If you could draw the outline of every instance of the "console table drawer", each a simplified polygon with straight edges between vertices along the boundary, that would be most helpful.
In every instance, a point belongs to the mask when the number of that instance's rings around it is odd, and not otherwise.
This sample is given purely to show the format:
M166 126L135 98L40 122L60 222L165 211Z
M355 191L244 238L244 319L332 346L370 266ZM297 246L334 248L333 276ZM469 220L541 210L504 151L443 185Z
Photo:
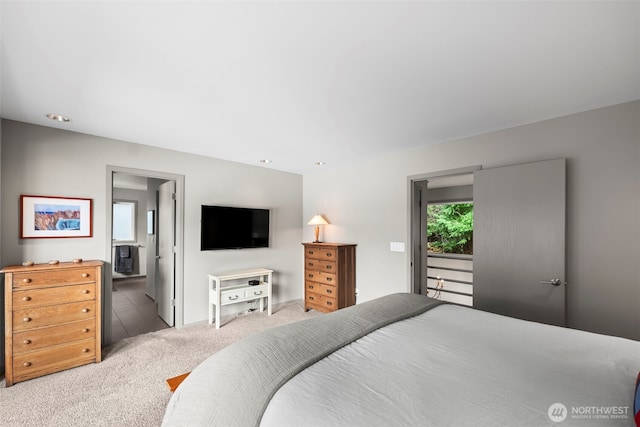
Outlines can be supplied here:
M258 285L254 286L246 286L239 288L235 288L221 291L221 302L222 304L254 299L258 298L262 298L267 296L267 285Z
M240 301L245 299L245 294L244 290L240 289L238 290L234 290L222 291L221 294L221 302L222 304Z
M255 286L251 286L245 290L246 294L246 297L249 299L262 298L267 296L268 288L267 290L267 285L257 285Z

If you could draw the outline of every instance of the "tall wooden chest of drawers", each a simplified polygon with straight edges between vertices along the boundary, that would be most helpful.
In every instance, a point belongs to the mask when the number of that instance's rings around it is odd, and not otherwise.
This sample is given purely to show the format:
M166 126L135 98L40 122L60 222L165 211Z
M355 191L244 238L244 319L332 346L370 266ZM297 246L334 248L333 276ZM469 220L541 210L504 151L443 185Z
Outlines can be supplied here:
M30 266L9 266L0 271L5 274L5 367L6 387L22 381L85 364L101 361L101 311L102 261L85 261L80 263L66 262L55 264L37 264Z
M305 311L312 309L323 312L329 312L353 305L356 301L355 290L355 279L356 275L355 262L355 244L328 243L303 243L305 252L304 258L305 266Z

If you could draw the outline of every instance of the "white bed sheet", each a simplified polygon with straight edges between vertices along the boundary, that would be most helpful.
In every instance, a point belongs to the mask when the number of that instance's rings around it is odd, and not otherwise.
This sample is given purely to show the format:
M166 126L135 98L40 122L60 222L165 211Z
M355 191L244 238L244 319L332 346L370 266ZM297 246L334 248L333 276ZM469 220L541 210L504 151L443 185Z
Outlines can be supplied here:
M528 426L557 425L547 414L552 404L561 403L568 409L562 426L633 425L633 394L635 379L640 369L640 342L518 320L452 305L442 305L420 315L382 328L337 351L298 374L277 391L263 415L261 427L314 426Z

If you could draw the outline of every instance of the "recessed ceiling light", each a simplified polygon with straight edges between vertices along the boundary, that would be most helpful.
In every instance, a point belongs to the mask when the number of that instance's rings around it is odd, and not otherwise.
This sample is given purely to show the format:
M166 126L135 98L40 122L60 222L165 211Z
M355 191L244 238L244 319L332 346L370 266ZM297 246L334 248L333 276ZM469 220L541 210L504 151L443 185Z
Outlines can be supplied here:
M326 164L324 161L318 161L314 163L316 164L314 165L318 166L322 166Z
M272 162L271 160L267 159L261 159L260 162L264 164L267 164Z
M71 120L69 117L57 114L46 114L46 118L47 117L52 120L60 122L70 122Z

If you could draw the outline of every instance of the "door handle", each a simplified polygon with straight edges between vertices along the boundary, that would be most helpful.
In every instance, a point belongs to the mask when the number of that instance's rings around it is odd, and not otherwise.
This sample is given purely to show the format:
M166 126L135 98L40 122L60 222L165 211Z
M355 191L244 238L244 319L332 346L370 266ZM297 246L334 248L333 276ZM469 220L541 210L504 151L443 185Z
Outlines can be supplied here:
M545 281L541 281L538 283L545 284L550 284L554 286L559 286L563 283L562 282L559 278L553 278L553 279Z
M155 256L155 259L159 259L162 257L158 255L159 256Z

